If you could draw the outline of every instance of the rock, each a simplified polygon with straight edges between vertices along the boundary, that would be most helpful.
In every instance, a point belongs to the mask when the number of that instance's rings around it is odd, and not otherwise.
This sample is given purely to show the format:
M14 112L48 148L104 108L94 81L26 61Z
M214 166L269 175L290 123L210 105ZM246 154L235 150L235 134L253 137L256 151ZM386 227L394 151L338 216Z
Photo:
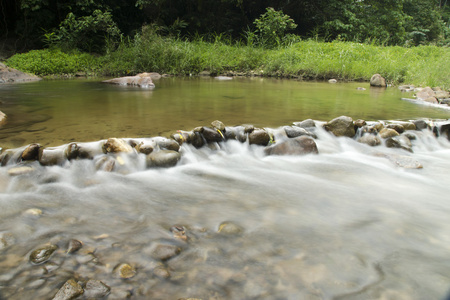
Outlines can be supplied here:
M147 154L145 155L152 153L154 149L154 146L151 144L143 142L140 142L139 144L135 146L135 149L140 153Z
M102 81L103 83L107 83L121 85L125 85L136 86L144 88L148 88L153 89L155 86L152 80L153 73L141 73L134 76L129 76L111 79L109 80Z
M354 122L354 123L356 127L361 128L366 125L367 125L365 120L359 119Z
M440 135L446 135L449 140L450 140L450 122L446 122L439 124L439 131Z
M199 148L205 145L205 140L201 134L200 132L194 131L190 136L190 142L195 148Z
M409 156L400 155L388 154L382 154L380 153L375 156L384 157L388 159L397 166L409 169L421 169L424 167L421 163L414 159Z
M415 126L417 131L418 130L427 129L428 127L427 121L423 119L418 119L420 120L415 120L412 122Z
M266 146L270 142L271 138L268 132L262 129L255 129L250 133L248 137L249 141L249 144L252 144Z
M23 151L21 156L21 160L27 161L28 160L38 160L39 156L39 150L41 146L38 144L31 144Z
M187 241L186 229L184 226L180 225L175 225L171 227L170 230L173 234L174 238L179 239L183 241Z
M397 124L393 123L395 124L388 124L384 127L386 128L393 129L399 133L400 134L404 132L405 130L405 129L402 124Z
M82 248L83 244L82 242L76 239L71 239L69 242L68 247L67 254L71 254L76 252L80 249Z
M29 257L30 262L37 265L37 264L41 264L49 260L54 251L58 249L58 246L51 244L50 245L46 245L42 247L36 249L32 251Z
M0 84L3 83L17 83L21 82L38 81L42 79L38 77L37 76L22 72L12 68L7 67L7 66L2 63L0 63Z
M73 279L69 279L61 288L54 297L53 300L69 300L74 299L83 294L85 292L84 291L80 284L79 284Z
M329 79L328 82L331 83L337 83L337 80L335 79Z
M356 90L364 91L367 89L362 87L357 87Z
M166 279L170 278L171 275L169 271L165 266L161 265L156 267L153 270L153 275L161 279Z
M62 165L66 160L65 150L61 147L53 147L45 148L41 147L40 149L39 147L39 160L40 164L45 166L58 165Z
M6 122L6 117L7 117L5 113L4 115L4 113L0 111L0 126L5 124Z
M88 299L91 298L102 298L106 296L110 293L111 288L100 280L88 280L85 286L84 291L84 297Z
M123 152L128 153L133 151L131 146L124 141L124 140L116 138L109 138L103 145L103 151L105 154L108 153L116 153Z
M226 221L228 222L223 222L219 225L218 232L219 233L229 235L235 235L243 233L244 229L241 226L234 223L232 222L230 222Z
M156 143L160 148L161 149L177 151L179 151L180 145L175 140L171 139L163 138L158 138L160 139L156 139Z
M372 134L364 134L360 139L359 137L358 142L366 144L370 146L377 146L381 144L381 139L376 136Z
M8 175L13 176L15 176L27 174L34 172L35 170L33 167L29 166L16 166L18 167L14 167L8 170Z
M22 215L25 216L30 216L34 217L41 216L43 213L41 209L35 208L31 208L24 211Z
M247 124L243 126L244 128L244 133L250 133L254 131L255 129L255 127L253 125Z
M216 120L211 123L211 126L217 130L219 130L223 132L225 130L225 126L224 123L218 120Z
M171 167L176 165L181 158L181 156L179 152L171 150L161 150L159 151L150 153L147 157L146 160L148 168L149 167Z
M450 106L450 98L448 98L440 100L440 104L446 105Z
M400 135L401 136L396 136L388 138L385 142L387 147L392 148L400 148L410 152L414 152L412 150L412 146L411 142L406 136Z
M294 138L300 136L305 136L303 135L309 136L313 136L310 132L303 128L299 127L285 126L283 128L286 134L289 138Z
M445 99L450 97L449 92L441 90L437 90L436 92L435 90L435 95L433 96L439 100Z
M370 82L370 86L377 87L387 87L386 82L385 78L384 78L379 74L375 74L371 77Z
M104 155L104 156L99 157L94 160L94 163L96 170L108 172L112 172L113 171L116 164L116 160L113 157Z
M389 128L384 128L379 132L379 136L384 139L390 138L393 137L398 136L399 134L396 130Z
M181 252L181 247L171 244L156 242L151 246L150 251L150 255L155 259L162 260L160 261L165 261L170 259L180 254Z
M427 98L422 101L433 104L439 104L439 101L435 98L437 97L431 96Z
M310 153L314 154L318 154L317 146L313 138L306 136L301 136L294 138L285 140L277 143L268 147L266 147L265 152L266 155L299 155L310 154Z
M134 277L137 273L136 269L130 265L126 263L122 263L115 267L113 271L116 275L117 276L123 279L128 279Z
M425 101L428 98L433 97L434 99L435 95L435 92L429 87L425 87L425 88L418 90L415 96L419 100Z
M352 118L345 116L341 116L330 121L324 125L325 130L329 131L338 137L344 136L349 137L353 137L356 133L354 123L352 119Z
M227 76L217 76L215 77L214 78L214 79L222 81L231 80L234 78Z
M207 127L203 127L203 129L201 132L202 136L203 136L207 143L220 142L224 140L225 138L221 131L220 130Z
M211 76L211 73L210 72L205 70L206 71L201 71L198 75L198 76L202 76L207 77Z
M306 120L299 122L294 122L293 124L296 126L307 129L307 128L316 127L314 120L310 119L306 119Z

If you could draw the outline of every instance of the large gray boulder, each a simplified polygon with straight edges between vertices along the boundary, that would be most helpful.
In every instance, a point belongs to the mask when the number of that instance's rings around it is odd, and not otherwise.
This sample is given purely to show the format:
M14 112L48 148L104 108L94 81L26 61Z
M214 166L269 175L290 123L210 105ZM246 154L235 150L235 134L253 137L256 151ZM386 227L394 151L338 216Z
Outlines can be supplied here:
M330 121L324 125L325 130L326 130L332 133L336 136L339 137L343 136L350 137L354 137L356 133L354 123L351 117L344 116L340 116L340 117L334 119Z
M158 74L156 73L141 73L134 76L129 76L117 78L112 79L103 81L103 83L107 83L119 85L123 85L136 86L144 88L148 88L153 89L155 86L152 80L152 75L153 77L155 76L151 74Z
M314 154L318 154L317 146L313 138L306 136L300 136L298 137L279 142L271 146L265 147L265 154L270 155L299 155L310 154L310 153Z
M3 83L14 83L23 82L36 81L41 80L41 78L37 76L19 71L15 69L8 67L2 63L0 63L0 84Z

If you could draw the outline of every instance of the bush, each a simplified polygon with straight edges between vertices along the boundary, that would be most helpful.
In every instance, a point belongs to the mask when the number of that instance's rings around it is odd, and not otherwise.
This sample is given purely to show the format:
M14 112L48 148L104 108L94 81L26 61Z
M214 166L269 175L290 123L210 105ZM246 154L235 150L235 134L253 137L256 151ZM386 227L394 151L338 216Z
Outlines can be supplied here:
M276 11L272 7L266 8L266 12L253 22L256 27L256 34L259 39L259 43L265 47L272 48L280 45L286 32L293 29L297 27L293 19L292 19L281 11Z

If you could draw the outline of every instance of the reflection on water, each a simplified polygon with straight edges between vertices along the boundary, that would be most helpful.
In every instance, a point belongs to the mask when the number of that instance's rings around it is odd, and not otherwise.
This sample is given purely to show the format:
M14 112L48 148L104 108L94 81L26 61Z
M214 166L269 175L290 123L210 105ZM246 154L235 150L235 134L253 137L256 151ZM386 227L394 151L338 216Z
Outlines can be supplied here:
M410 95L402 94L397 88L379 89L369 88L368 83L332 84L316 82L302 82L287 80L237 78L223 82L207 78L184 79L176 78L165 78L156 82L156 89L150 90L127 87L106 85L92 80L45 81L16 85L1 85L0 90L0 110L8 115L8 124L0 130L0 143L3 148L14 148L34 142L55 146L74 141L82 142L104 139L111 137L147 137L167 134L176 130L190 130L201 125L207 125L212 121L218 119L230 126L245 124L272 127L287 125L293 122L309 118L326 121L344 114L355 119L373 120L431 118L448 118L449 112L430 107L415 105L399 99ZM366 91L356 90L359 86L367 87Z
M111 288L108 299L177 299L181 298L224 299L443 299L450 289L450 211L448 177L450 166L450 142L444 137L436 138L430 131L414 132L413 154L400 149L367 146L348 138L336 138L320 129L316 130L319 155L293 156L264 156L262 147L231 141L197 149L185 144L181 147L182 158L177 166L169 169L145 169L141 163L125 164L123 171L110 173L96 170L91 160L72 161L64 166L43 167L34 164L35 172L16 176L8 176L9 165L0 169L0 299L52 299L66 281L73 278L86 288L88 280L100 280ZM330 119L331 114L359 117L372 114L378 118L411 118L420 114L445 115L430 108L417 107L405 101L392 104L392 115L384 116L371 106L386 106L393 98L379 105L389 90L375 99L369 93L355 99L346 96L359 92L352 88L333 86L334 99L325 101L319 95L324 91L313 89L314 83L260 81L246 93L243 88L230 89L210 82L169 80L143 98L142 91L105 86L83 81L74 85L85 87L89 92L80 91L78 102L70 94L72 82L54 82L58 101L52 99L35 85L27 85L28 93L44 94L35 101L13 99L26 95L12 86L5 107L28 114L33 110L52 118L33 123L17 114L12 125L3 130L2 140L12 144L13 136L24 144L43 139L50 144L71 139L88 140L123 134L132 137L179 129L187 122L187 130L219 118L227 123L262 123L286 125L308 117ZM46 243L59 246L46 262L36 265L29 262L31 252ZM405 155L422 163L423 169L400 168L387 159L388 155ZM117 275L116 265L128 263L137 272L126 280ZM75 253L67 254L67 245L72 238L82 241L83 247ZM186 230L187 241L179 238L169 229L175 225ZM365 101L359 115L346 101ZM14 126L32 129L47 128L33 132L14 131ZM248 79L231 83L237 87L252 85ZM104 115L98 115L98 101L103 103ZM232 113L233 101L240 101L239 109ZM261 102L250 104L250 94ZM135 106L124 105L124 101L135 102ZM189 113L194 115L194 122L189 121ZM170 253L173 246L180 252ZM323 104L322 111L315 110Z

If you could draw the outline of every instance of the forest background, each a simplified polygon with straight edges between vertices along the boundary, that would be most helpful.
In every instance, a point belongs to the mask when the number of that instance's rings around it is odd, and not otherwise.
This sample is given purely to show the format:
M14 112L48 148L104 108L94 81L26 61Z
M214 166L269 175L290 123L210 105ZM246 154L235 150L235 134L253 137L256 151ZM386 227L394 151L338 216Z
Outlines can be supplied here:
M448 82L448 72L443 70L442 61L449 61L450 29L450 4L445 0L264 0L102 0L98 1L88 0L0 0L0 52L8 65L41 75L82 72L106 75L121 75L145 71L179 74L190 74L205 71L213 73L230 72L256 72L279 76L296 76L316 78L337 77L347 79L366 79L373 72L383 72L391 82L414 81L414 73L427 71L432 83ZM25 55L10 55L28 51ZM44 49L37 52L32 49Z

